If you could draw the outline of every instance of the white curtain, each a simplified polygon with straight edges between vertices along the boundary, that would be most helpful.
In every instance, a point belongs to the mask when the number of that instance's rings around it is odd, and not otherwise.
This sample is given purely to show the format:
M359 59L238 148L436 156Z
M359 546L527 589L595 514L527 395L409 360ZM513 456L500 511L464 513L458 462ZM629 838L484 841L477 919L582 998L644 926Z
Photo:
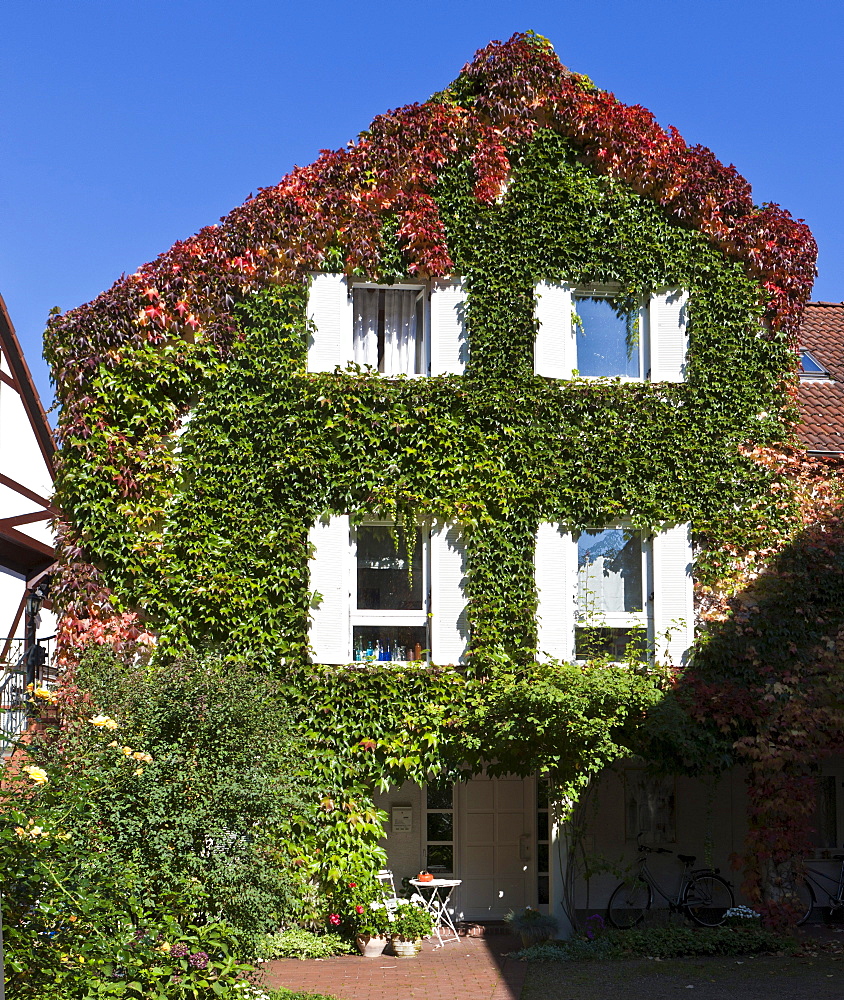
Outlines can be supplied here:
M385 294L385 345L384 372L391 375L404 374L416 374L417 334L415 292L388 290Z
M354 318L353 345L354 363L361 365L369 365L378 369L378 329L379 293L378 289L355 288L354 293Z

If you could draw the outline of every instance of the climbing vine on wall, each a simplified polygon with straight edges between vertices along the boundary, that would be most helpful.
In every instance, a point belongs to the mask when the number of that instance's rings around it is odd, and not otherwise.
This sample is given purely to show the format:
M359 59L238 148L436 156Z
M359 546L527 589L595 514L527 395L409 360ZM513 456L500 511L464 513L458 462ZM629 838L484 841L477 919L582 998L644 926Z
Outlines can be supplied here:
M428 749L394 771L395 780L445 765L449 745L461 761L473 760L472 721L486 717L501 746L514 745L531 768L565 768L571 783L612 757L629 721L637 719L660 685L653 678L607 715L606 741L579 743L559 725L546 742L496 728L492 679L513 705L532 687L546 693L547 717L594 720L606 709L576 669L549 677L537 674L533 540L542 519L584 528L623 519L644 530L691 520L703 549L697 565L703 585L724 585L750 551L769 549L795 532L798 505L785 468L760 461L749 447L787 442L793 425L794 333L814 275L815 245L808 228L775 205L753 206L748 182L705 150L562 67L547 41L528 32L482 49L454 83L429 101L379 116L357 141L298 170L81 308L51 320L45 343L61 405L57 498L65 515L57 598L64 609L63 646L69 663L92 629L133 630L126 641L155 632L159 657L208 643L295 678L307 663L308 528L323 511L460 521L467 532L470 665L459 700L474 705L459 726L427 722ZM322 269L384 281L460 273L468 286L469 365L464 376L387 380L355 367L326 375L305 372L309 275ZM617 284L630 304L663 287L683 287L690 295L691 360L684 384L544 379L533 376L535 283L543 279ZM349 671L331 677L366 705L374 678ZM373 758L390 774L389 749L366 729L367 717L348 739L376 742ZM601 682L623 688L638 674L606 668ZM544 725L537 703L528 717ZM331 780L351 783L349 768Z

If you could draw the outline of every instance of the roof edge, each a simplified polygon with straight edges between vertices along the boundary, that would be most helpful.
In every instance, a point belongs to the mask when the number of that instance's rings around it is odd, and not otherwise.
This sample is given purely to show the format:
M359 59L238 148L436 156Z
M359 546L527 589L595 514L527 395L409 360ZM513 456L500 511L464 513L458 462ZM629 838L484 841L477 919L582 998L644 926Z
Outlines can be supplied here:
M55 463L56 443L55 439L23 353L3 297L0 294L0 346L7 357L8 363L19 386L22 401L43 457L52 476L55 476Z

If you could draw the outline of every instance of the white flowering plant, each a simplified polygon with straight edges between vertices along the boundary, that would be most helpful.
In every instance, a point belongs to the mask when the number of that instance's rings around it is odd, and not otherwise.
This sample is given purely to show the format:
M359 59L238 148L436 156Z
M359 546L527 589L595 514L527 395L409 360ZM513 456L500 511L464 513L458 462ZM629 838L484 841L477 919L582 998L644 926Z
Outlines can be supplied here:
M746 905L739 905L729 908L725 913L725 918L724 922L726 926L743 927L747 927L752 926L754 921L759 921L762 915Z

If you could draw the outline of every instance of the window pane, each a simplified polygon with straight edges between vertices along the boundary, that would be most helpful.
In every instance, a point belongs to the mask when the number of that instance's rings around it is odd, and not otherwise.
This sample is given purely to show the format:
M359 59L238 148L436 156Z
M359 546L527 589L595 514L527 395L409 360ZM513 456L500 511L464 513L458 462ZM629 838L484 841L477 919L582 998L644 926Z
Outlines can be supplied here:
M418 530L409 566L406 551L398 552L389 525L362 525L357 528L357 606L359 610L423 610L423 550L422 533Z
M453 873L453 845L428 845L427 850L427 870L432 874L437 876Z
M537 847L537 870L540 872L549 872L549 844L539 844Z
M451 841L453 838L453 813L449 812L442 813L427 813L427 839L430 841Z
M619 315L610 300L606 298L575 297L574 302L576 312L579 319L577 331L577 367L580 374L587 376L623 376L638 377L640 373L637 335L632 329L628 329L628 318L626 314Z
M582 532L578 539L578 603L581 613L590 616L610 612L639 612L643 609L642 596L642 545L640 532L629 532L622 529L606 529Z
M549 878L546 874L545 876L539 876L537 881L538 895L538 904L547 904L550 902L549 883Z
M807 350L800 350L800 372L806 374L818 374L827 375L825 369L821 367Z
M585 660L606 656L615 661L625 660L629 649L643 659L647 652L647 642L643 630L599 627L575 628L575 652L577 660Z
M419 290L405 290L356 287L353 291L353 348L354 360L357 364L370 366L387 375L412 374L422 373L424 321Z
M453 809L453 785L449 782L443 782L441 783L428 783L426 791L427 807L434 809Z
M387 625L353 626L353 645L355 661L377 660L386 661L415 661L427 659L428 643L426 626L395 626Z
M549 805L549 784L547 779L540 778L537 782L537 807L540 809L547 809Z
M538 831L537 836L538 840L549 840L549 823L548 812L543 810L537 813L537 827Z

